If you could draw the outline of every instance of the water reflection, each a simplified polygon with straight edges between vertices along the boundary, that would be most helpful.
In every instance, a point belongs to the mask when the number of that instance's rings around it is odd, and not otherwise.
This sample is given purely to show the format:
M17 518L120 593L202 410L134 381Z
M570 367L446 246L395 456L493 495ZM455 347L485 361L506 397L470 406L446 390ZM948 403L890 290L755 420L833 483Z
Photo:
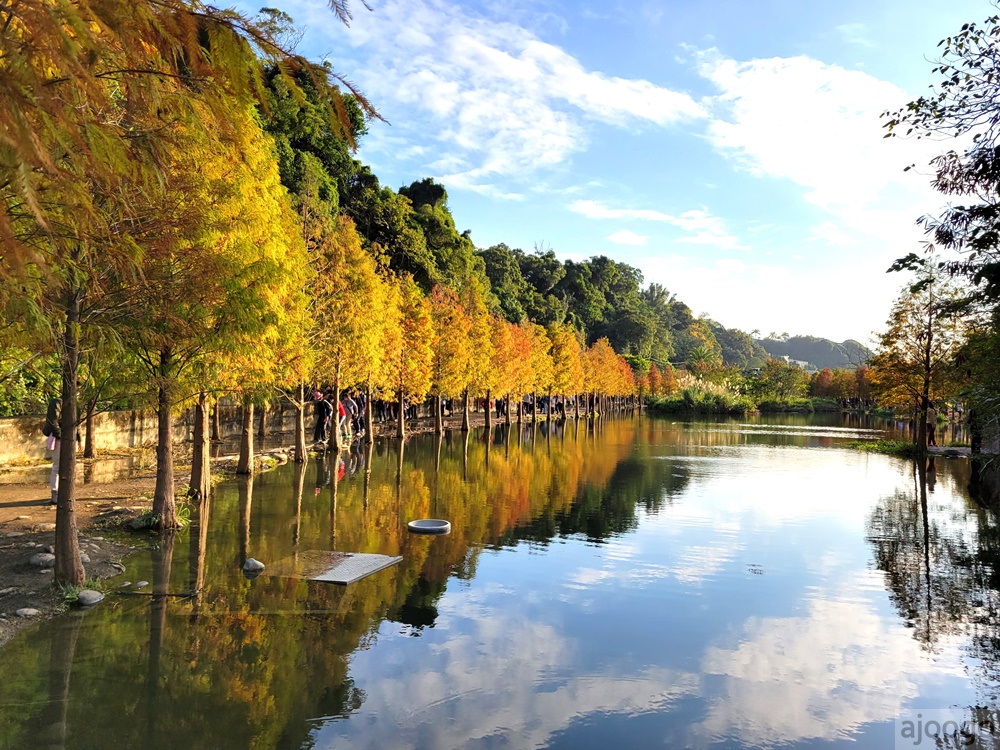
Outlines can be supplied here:
M180 536L153 537L151 550L129 561L129 579L151 578L153 596L113 598L89 613L43 626L0 651L0 746L220 747L593 747L813 745L817 740L880 748L891 742L891 721L906 705L968 706L995 701L999 679L996 560L1000 537L995 517L967 500L968 467L950 460L916 466L897 459L835 449L873 427L800 419L690 423L645 418L514 425L366 446L221 485L195 509L195 524ZM239 569L249 555L270 564L312 549L401 554L403 562L347 587L269 576L247 580ZM454 531L443 538L408 535L406 521L429 517L448 518ZM172 565L176 549L187 550L187 564Z

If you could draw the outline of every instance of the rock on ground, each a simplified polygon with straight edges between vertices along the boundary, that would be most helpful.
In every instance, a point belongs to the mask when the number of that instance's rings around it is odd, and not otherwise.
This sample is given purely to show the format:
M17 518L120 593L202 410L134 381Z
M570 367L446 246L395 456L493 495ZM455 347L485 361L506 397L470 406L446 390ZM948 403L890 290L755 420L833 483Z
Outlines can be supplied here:
M103 600L105 598L103 593L94 590L84 589L79 592L77 601L80 606L92 606Z

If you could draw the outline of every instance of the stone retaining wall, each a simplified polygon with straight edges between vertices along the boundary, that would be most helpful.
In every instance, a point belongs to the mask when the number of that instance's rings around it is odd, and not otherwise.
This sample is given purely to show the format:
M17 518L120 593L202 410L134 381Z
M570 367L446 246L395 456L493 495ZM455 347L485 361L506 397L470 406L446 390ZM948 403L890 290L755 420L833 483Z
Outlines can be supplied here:
M100 412L94 416L94 438L96 451L111 451L155 445L157 437L156 415L154 411L131 411ZM0 465L32 463L52 456L46 449L46 439L42 432L44 416L0 419ZM269 433L293 430L295 412L291 407L285 405L268 410L267 429ZM220 405L220 426L223 438L238 435L241 427L241 407ZM175 443L183 443L192 439L194 409L188 409L176 417L174 425ZM259 407L255 414L255 434L259 417ZM84 424L80 425L81 442L84 436Z

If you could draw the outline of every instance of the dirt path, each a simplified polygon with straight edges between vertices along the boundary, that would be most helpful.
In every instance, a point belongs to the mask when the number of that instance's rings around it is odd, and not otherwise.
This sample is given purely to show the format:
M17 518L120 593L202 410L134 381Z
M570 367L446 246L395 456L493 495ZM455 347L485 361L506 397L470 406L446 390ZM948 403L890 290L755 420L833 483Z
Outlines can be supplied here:
M20 629L65 611L64 594L52 584L52 568L36 565L31 559L40 553L51 551L54 544L55 506L51 505L48 484L0 484L0 646L10 640ZM125 570L119 563L134 551L134 547L107 539L93 528L101 518L148 509L155 476L149 474L107 484L84 484L77 487L77 520L81 550L88 579L110 579ZM22 617L25 610L33 610L37 613Z

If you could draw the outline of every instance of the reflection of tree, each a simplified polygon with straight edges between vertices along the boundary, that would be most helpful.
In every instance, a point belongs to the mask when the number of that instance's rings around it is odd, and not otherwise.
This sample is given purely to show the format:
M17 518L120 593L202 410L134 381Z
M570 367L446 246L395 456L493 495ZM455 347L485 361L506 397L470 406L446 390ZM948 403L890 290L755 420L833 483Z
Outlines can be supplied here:
M66 747L67 729L67 713L70 697L70 680L78 638L84 613L76 610L60 621L51 629L48 701L39 719L39 728L33 738L33 746L40 748L62 748Z
M993 513L960 499L939 500L935 493L929 491L927 465L914 468L913 488L899 490L881 499L868 520L868 540L872 546L876 567L883 572L891 599L916 638L929 650L935 650L942 639L954 636L966 636L972 677L984 703L996 703L1000 681L1000 582L1000 528Z
M670 502L670 498L684 489L690 480L689 467L684 463L661 460L652 461L638 456L629 456L616 462L611 475L603 484L585 484L568 508L539 515L526 524L513 527L504 535L503 544L522 539L545 543L553 538L583 533L593 540L604 540L614 535L626 533L638 526L637 506L654 513Z
M206 563L210 515L211 491L198 498L196 515L190 528L189 577L189 589L192 593L196 614L201 603L202 595L205 585Z
M235 563L252 554L269 566L302 550L329 549L334 520L331 499L338 456L317 462L316 492L301 492L305 468L291 464L253 479L221 484L212 495L211 518L204 504L184 548L189 563L170 571L168 548L161 546L152 562L154 591L186 591L201 579L201 599L154 597L152 610L126 607L149 599L132 596L123 607L94 610L101 626L81 629L78 653L101 653L74 674L67 724L80 747L106 747L106 727L112 727L118 747L308 747L313 733L324 722L356 712L366 698L349 675L352 654L374 642L387 619L406 624L414 635L434 623L440 600L455 579L473 579L483 549L520 540L547 540L558 534L586 533L598 539L634 526L642 509L656 510L689 480L683 463L644 459L636 423L604 419L600 438L587 434L586 425L572 426L545 445L532 445L530 433L498 432L505 449L492 451L487 465L488 440L477 431L467 443L458 432L451 440L414 438L405 448L381 440L365 461L364 475L346 476L337 487L336 549L403 556L400 564L347 587L267 576L248 582ZM8 695L21 680L10 671L43 673L46 658L17 661L0 651L1 684ZM432 514L452 520L452 534L432 539L407 534L406 521ZM29 735L4 728L7 719L26 720L0 704L0 745ZM38 706L45 698L18 688L17 699ZM136 650L149 639L149 661L135 658Z
M176 532L170 528L160 532L159 542L152 549L153 590L150 611L150 628L146 683L147 699L147 740L150 746L154 746L155 739L159 736L159 718L162 709L160 697L162 657L166 626L166 616L169 593L169 585Z
M868 540L872 544L876 567L884 572L891 598L907 625L913 628L915 637L927 648L933 649L941 637L961 631L974 590L972 570L973 553L962 534L963 529L952 524L953 519L936 512L931 514L928 508L926 470L917 471L913 489L901 489L881 499L868 520Z
M426 627L433 627L438 615L438 611L436 605L445 591L446 581L431 582L422 574L409 591L404 601L396 608L388 614L388 620L408 625L415 631L419 631Z
M250 474L236 479L239 497L241 535L240 540L239 565L242 566L250 556L251 524L251 518L253 495L254 475Z

